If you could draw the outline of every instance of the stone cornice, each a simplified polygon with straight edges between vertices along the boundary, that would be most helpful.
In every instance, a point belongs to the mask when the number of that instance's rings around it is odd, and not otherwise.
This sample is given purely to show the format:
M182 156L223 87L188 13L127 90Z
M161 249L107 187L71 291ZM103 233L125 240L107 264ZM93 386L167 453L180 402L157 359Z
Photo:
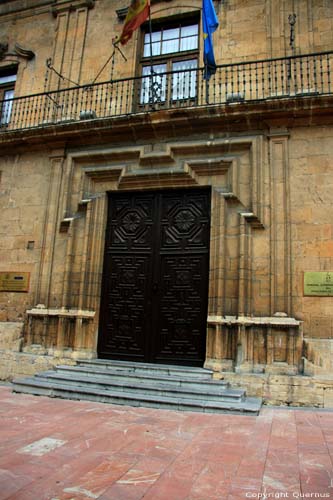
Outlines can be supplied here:
M15 16L15 18L22 18L37 14L48 12L50 11L50 8L54 0L14 0L0 5L0 18L5 21L8 16L9 19Z
M94 7L95 3L95 0L13 0L0 5L0 18L4 21L13 17L18 18L23 18L35 15L51 12L55 18L60 12L70 11L85 7L90 9Z

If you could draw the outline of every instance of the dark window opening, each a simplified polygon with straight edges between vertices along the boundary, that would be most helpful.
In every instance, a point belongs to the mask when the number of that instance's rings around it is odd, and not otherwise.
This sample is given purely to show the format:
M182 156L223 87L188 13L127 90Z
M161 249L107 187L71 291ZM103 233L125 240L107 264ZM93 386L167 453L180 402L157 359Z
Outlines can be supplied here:
M0 126L7 126L10 121L10 119L12 112L14 93L16 78L17 69L12 67L11 68L7 68L0 71Z

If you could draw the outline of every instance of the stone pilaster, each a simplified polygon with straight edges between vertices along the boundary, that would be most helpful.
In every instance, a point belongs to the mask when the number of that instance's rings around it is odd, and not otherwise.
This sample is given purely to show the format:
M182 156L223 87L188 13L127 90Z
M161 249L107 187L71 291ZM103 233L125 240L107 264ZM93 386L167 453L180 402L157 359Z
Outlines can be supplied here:
M44 304L47 308L50 304L50 291L52 283L52 279L55 250L55 242L57 233L57 229L59 217L59 203L61 192L63 176L63 172L64 158L62 154L57 155L50 157L50 175L49 188L47 196L47 204L45 214L44 225L42 233L41 254L35 301L38 304Z
M51 73L49 81L49 90L69 87L80 83L82 65L88 19L88 10L94 7L94 1L88 0L83 1L65 2L57 2L53 5L52 12L57 19L56 26L56 34L53 51L52 62L53 67L66 79L62 79L54 73Z
M271 283L271 316L277 312L281 312L291 315L292 311L292 307L291 266L291 229L290 206L289 167L288 141L289 136L286 130L272 131L270 138L270 165L271 187L271 263L270 267Z

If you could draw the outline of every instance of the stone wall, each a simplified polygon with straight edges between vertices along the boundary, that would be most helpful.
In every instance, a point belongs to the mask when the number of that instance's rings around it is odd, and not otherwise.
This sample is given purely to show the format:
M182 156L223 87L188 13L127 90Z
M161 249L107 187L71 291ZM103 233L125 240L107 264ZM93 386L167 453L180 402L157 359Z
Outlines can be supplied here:
M12 322L6 321L8 322L0 322L0 350L10 350L19 352L22 348L23 344L23 322Z
M0 321L16 322L24 321L26 311L36 301L36 291L39 286L40 275L39 263L45 250L44 239L44 227L50 181L50 172L47 157L42 153L35 154L27 152L22 154L5 154L0 157L0 169L1 173L0 188L1 195L0 200L0 270L10 272L30 272L29 292L16 293L0 291Z
M331 127L309 127L292 129L289 146L291 218L293 289L293 297L295 316L304 322L304 337L311 338L333 339L333 297L308 297L303 295L303 271L333 271L333 207L332 203L333 181L332 175L333 167L333 131Z
M221 374L217 374L216 378L224 380L228 382L234 387L238 387L246 389L247 395L251 396L262 397L264 404L269 405L301 406L306 407L329 408L333 408L333 382L332 377L326 375L314 377L304 376L295 376L264 374L240 374L225 373L221 378Z

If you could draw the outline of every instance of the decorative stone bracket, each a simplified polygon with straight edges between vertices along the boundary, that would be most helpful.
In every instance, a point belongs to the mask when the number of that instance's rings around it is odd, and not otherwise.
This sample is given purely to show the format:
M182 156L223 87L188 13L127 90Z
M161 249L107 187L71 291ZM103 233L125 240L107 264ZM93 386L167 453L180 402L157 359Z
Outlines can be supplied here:
M15 45L13 49L14 50L9 50L9 47L7 42L4 42L0 43L0 61L5 60L9 58L16 57L14 58L30 60L34 58L35 57L35 53L31 50L24 48L17 43Z

